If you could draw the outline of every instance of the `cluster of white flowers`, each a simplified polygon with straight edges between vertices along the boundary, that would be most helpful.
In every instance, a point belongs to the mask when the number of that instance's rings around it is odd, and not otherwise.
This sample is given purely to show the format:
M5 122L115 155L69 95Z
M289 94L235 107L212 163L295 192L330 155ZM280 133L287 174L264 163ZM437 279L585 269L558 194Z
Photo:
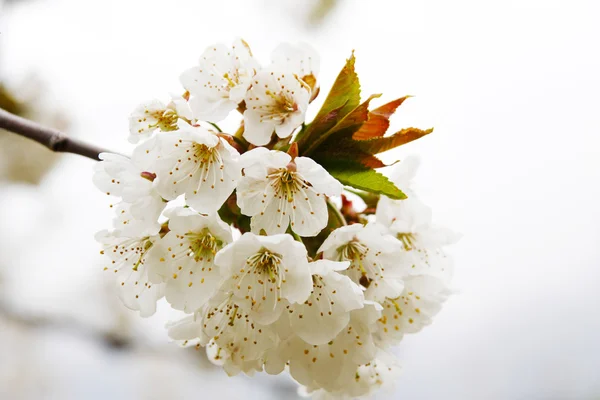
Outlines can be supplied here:
M400 163L391 179L409 195L407 200L392 200L382 195L370 219L345 226L337 203L345 187L313 159L299 155L293 144L296 133L304 126L306 109L318 92L319 58L309 46L280 45L273 53L271 65L261 66L244 41L238 40L230 47L218 44L207 48L197 65L180 75L185 95L172 97L168 105L156 100L141 104L130 117L130 142L137 144L131 158L103 153L93 180L104 193L120 198L111 230L97 233L108 261L107 269L115 272L117 292L125 305L145 317L153 314L160 298L189 316L168 325L170 337L184 344L205 347L209 358L231 375L261 371L276 375L285 370L301 385L304 392L320 398L353 398L367 395L395 379L400 366L389 348L399 343L404 334L417 332L429 323L447 297L452 265L442 248L455 240L454 234L432 225L430 210L409 189L416 165L410 158ZM340 224L310 252L304 242L319 235L328 224L332 208L340 218ZM244 118L236 135L221 133L216 124L237 110ZM223 210L247 219L248 225L222 220Z

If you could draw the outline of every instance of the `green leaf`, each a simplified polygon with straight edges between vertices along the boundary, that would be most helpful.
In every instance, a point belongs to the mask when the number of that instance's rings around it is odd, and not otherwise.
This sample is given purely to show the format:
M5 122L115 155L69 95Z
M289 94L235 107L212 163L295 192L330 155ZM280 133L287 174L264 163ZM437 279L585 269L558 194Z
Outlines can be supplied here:
M301 150L305 148L314 140L313 135L324 132L336 123L338 117L343 116L347 114L358 106L360 102L360 85L359 80L354 68L355 61L354 52L347 61L334 83L330 92L325 100L323 105L312 123L307 126L297 139ZM334 121L332 125L324 129L324 125L328 125L330 121Z
M384 137L379 137L367 140L353 141L361 150L371 154L377 154L395 148L420 138L434 131L433 128L423 130L416 128L406 128L390 136Z
M323 167L334 177L343 184L367 192L385 195L393 199L404 199L408 197L399 189L386 177L382 174L374 170L352 161L332 161L323 164Z
M318 152L311 155L312 159L321 164L333 161L331 160L350 161L357 162L366 167L373 168L379 168L388 166L375 156L357 147L354 141L348 139L335 142L319 148Z
M340 116L340 113L343 106L340 107L335 109L324 115L315 117L312 123L307 126L302 130L298 134L295 140L299 144L299 148L302 149L305 143L309 143L307 138L309 134L315 136L313 132L326 132L335 126Z
M333 110L341 107L341 114L345 115L353 109L357 107L360 102L360 85L359 80L354 68L355 62L355 57L353 52L351 56L347 61L337 78L321 109L318 114L318 116L327 114Z

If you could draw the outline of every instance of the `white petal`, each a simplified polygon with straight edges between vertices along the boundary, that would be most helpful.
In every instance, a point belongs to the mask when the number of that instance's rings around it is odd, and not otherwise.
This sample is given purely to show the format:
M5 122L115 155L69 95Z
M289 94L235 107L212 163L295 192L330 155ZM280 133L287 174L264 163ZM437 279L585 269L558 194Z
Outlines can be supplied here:
M269 120L262 120L260 115L247 109L244 113L244 130L243 137L249 142L257 146L264 146L270 142L272 135L275 130L275 124Z
M326 259L321 259L313 261L309 264L311 273L313 275L319 275L323 276L333 272L341 271L345 270L350 266L350 262L346 261L342 262L331 261Z
M164 295L164 285L150 283L148 276L148 265L147 252L157 238L130 238L122 237L114 232L100 231L95 238L104 245L104 253L110 261L108 268L115 271L117 293L124 305L133 310L139 311L142 317L148 317L155 313L157 300Z
M183 85L191 93L190 106L196 118L216 122L226 117L229 112L236 108L238 103L242 101L247 90L251 83L251 79L257 69L257 64L252 57L248 47L243 41L237 40L233 45L231 49L221 44L214 45L207 48L200 59L199 65L184 72L180 79Z
M342 184L334 178L320 165L313 160L307 157L297 157L295 161L298 171L306 180L310 182L313 187L318 193L322 193L328 196L340 196L343 189Z
M301 43L297 45L293 45L289 43L282 43L276 47L271 56L272 63L279 67L290 70L300 77L311 75L318 77L320 60L317 52L309 45L305 43Z
M202 329L202 319L193 314L174 322L168 323L166 327L170 338L181 343L181 344L196 340L203 336Z
M326 201L323 195L316 193L308 187L304 192L294 196L293 206L296 208L291 211L291 224L293 230L299 235L305 237L310 237L318 235L328 222L328 214Z
M359 287L347 277L332 271L323 276L313 276L313 290L308 300L303 304L290 308L289 318L292 328L297 335L309 344L320 345L327 343L334 338L348 324L350 317L349 311L363 307L363 294Z
M383 310L382 315L378 322L380 341L386 345L397 344L402 338L405 333L415 333L421 330L424 326L429 325L432 321L432 317L436 315L440 310L443 303L449 295L449 291L442 281L433 277L424 275L412 277L406 279L406 286L402 295L394 299L387 299L383 304Z
M161 114L166 110L166 106L161 102L157 100L152 100L140 104L132 113L129 118L129 128L130 134L128 140L132 143L136 143L141 139L145 139L151 136L157 129L156 124L158 121L156 114Z
M411 155L407 157L395 166L391 174L390 179L399 187L403 189L410 190L412 180L413 180L416 175L418 169L420 164L420 160L418 156Z

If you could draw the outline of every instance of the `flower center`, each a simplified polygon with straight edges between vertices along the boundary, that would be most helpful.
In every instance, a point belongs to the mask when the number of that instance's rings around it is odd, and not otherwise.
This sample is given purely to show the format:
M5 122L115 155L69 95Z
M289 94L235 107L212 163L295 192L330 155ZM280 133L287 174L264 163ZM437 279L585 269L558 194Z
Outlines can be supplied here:
M298 105L292 97L288 96L283 92L275 93L269 90L266 90L266 94L272 98L273 102L263 107L263 111L264 109L268 115L267 119L275 120L283 123L288 116L292 113L298 111Z
M357 260L362 260L367 252L368 252L368 248L357 240L355 238L343 246L338 249L339 256L341 261L350 260L352 261Z
M177 125L178 117L177 113L171 109L167 109L165 110L161 110L151 113L151 116L157 120L156 124L149 126L153 128L158 128L162 131L173 131L177 129ZM148 110L145 111L148 112Z
M195 159L200 161L202 163L210 162L213 157L215 149L214 148L210 148L204 144L197 143L193 143L193 155Z
M152 247L153 243L148 236L139 240L128 240L118 245L115 245L113 249L113 253L118 253L127 261L131 256L131 263L133 271L137 271L139 266L144 263L144 257L149 249Z
M268 274L272 283L276 282L279 275L279 267L281 263L282 259L281 255L274 253L267 249L261 249L260 251L248 258L247 262L254 269L255 273L263 274Z
M370 249L355 238L338 249L339 261L350 261L351 263L349 270L355 271L349 274L356 283L359 283L366 288L368 288L373 280L381 275L382 270L376 263L368 262L367 255Z
M197 262L209 256L213 256L221 249L223 242L212 235L205 227L201 232L190 232L186 234L189 241L189 249L195 260Z
M226 88L230 89L236 86L240 83L239 80L239 73L235 73L231 74L228 72L223 75L223 77L227 82Z
M399 233L398 235L397 233L397 238L401 241L403 245L405 250L408 251L413 250L415 247L414 243L415 241L415 236L411 233Z
M271 180L271 184L273 187L277 196L281 196L289 202L293 202L294 194L298 192L303 188L307 188L307 184L302 180L297 172L285 168L281 168L269 174L267 178Z

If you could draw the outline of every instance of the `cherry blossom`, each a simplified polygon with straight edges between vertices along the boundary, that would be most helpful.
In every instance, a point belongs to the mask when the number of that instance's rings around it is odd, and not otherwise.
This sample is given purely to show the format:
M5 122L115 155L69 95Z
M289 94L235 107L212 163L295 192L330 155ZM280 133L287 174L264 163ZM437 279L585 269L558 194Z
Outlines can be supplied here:
M216 253L227 244L232 242L231 229L215 214L204 216L190 209L179 208L170 210L168 224L169 232L154 245L151 255L156 258L152 264L152 280L157 283L166 282L165 298L173 308L191 313L202 307L216 291L219 287L221 282L221 274L214 261Z
M216 134L200 126L192 126L179 119L177 131L162 134L157 137L157 142L153 149L147 151L155 160L153 165L156 176L155 187L162 197L170 201L185 193L186 204L203 213L212 213L217 211L234 189L240 176L240 169L238 163L239 153L225 140L221 138Z
M303 387L300 393L317 400L348 400L365 397L371 395L376 391L382 389L392 389L401 372L401 368L398 360L395 356L380 350L375 359L354 369L346 369L340 376L337 381L337 389L329 391L316 387L315 388Z
M189 103L195 118L207 121L218 122L222 120L244 100L246 93L259 66L253 57L248 44L241 39L237 39L230 48L222 44L217 44L207 47L200 59L198 66L189 69L182 74L180 78L182 84L191 95Z
M128 139L130 143L137 143L141 140L149 138L155 131L164 131L162 132L172 131L177 129L177 122L179 118L183 118L192 119L192 115L186 100L181 96L173 96L172 101L167 105L158 100L152 100L142 103L137 107L133 111L129 118L129 128L130 134Z
M246 109L244 116L244 138L254 145L261 146L266 145L271 139L273 132L280 138L286 138L304 122L306 110L311 96L311 88L294 73L277 69L268 69L257 72L252 81L252 86L245 97Z
M110 262L104 270L115 271L117 293L125 306L140 313L143 318L155 314L157 300L164 296L164 285L150 282L148 273L149 269L147 256L149 251L159 237L155 236L131 237L122 236L115 232L101 231L96 235L96 240L104 246L101 252Z
M286 347L282 347L281 351L289 354L289 371L293 378L301 384L309 387L315 386L329 390L338 389L338 379L345 369L354 369L360 365L370 362L376 355L377 349L372 336L373 327L380 315L381 307L376 303L367 302L363 308L351 311L349 324L333 339L329 342L321 345L312 345L295 336L288 340Z
M376 213L377 222L387 228L388 232L397 238L402 244L405 251L401 259L403 264L407 266L411 275L429 274L447 280L451 279L452 271L452 260L446 254L443 248L457 242L460 236L448 229L436 226L432 222L432 213L431 208L422 203L411 188L410 190L411 196L404 200L393 200L383 196L379 200ZM410 188L410 183L415 174L418 163L415 158L409 158L394 169L393 178L399 184L405 184Z
M302 304L293 305L287 309L292 331L308 344L317 345L325 344L337 336L347 325L350 320L350 311L363 307L364 299L362 291L359 286L352 282L347 276L342 275L337 271L342 271L348 268L350 262L335 262L327 260L318 260L309 264L313 281L313 289L309 298ZM314 329L317 325L321 329Z
M300 236L315 236L327 225L328 215L325 196L341 195L342 185L322 167L308 157L297 157L292 160L289 154L279 151L270 151L264 148L257 148L244 154L241 163L245 173L237 188L237 202L243 214L252 216L252 230L257 233L264 229L269 234L283 233L289 227Z
M270 324L279 318L286 305L305 302L308 298L312 289L312 280L305 247L287 234L281 234L270 236L258 236L248 232L236 241L228 245L217 254L215 262L221 269L223 276L227 279L226 288L232 292L236 299L250 301L250 317L255 321L262 324Z
M318 54L310 45L303 43L295 45L288 43L282 43L274 50L271 56L272 64L275 67L285 71L291 71L309 86L314 97L316 93L317 85L317 79L319 74L320 64L320 58Z
M183 317L166 325L170 338L179 345L205 349L207 358L229 375L286 372L302 387L301 392L316 399L351 399L372 395L375 391L392 385L400 371L399 360L391 354L391 347L400 344L405 334L416 333L431 322L451 293L452 262L445 248L456 241L457 235L433 224L431 210L418 199L413 183L419 160L409 156L393 168L387 183L376 171L376 155L399 143L384 134L391 115L403 98L371 110L362 99L351 55L314 121L305 121L308 107L318 94L319 56L309 45L283 43L273 51L270 64L262 68L244 41L238 38L231 47L220 44L207 47L197 65L180 74L183 95L171 95L167 104L155 99L140 104L129 117L130 142L136 144L131 156L100 153L101 162L94 168L94 182L102 192L115 197L112 229L99 232L95 238L101 243L107 271L114 274L118 296L127 307L146 317L155 313L159 299ZM360 209L345 195L359 195L368 207ZM392 200L400 197L399 188L408 196L405 200ZM431 131L411 131L421 136Z
M384 234L380 226L373 224L366 225L354 224L336 229L323 243L318 251L323 253L325 258L337 261L350 261L351 263L346 273L354 282L367 288L365 295L366 300L382 301L387 297L395 298L402 292L403 288L402 278L406 273L402 266L398 261L403 251L402 244L390 235Z
M382 303L383 307L382 315L378 322L378 335L380 343L387 346L399 343L405 333L415 333L431 323L433 318L439 311L443 303L448 297L450 291L444 282L440 279L427 275L405 277L404 282L405 286L402 294L396 298L392 299L388 298Z
M120 197L122 201L115 207L117 214L114 227L125 235L156 235L160 229L159 218L166 204L153 186L152 182L154 174L145 170L129 158L117 154L101 153L100 157L102 161L95 165L93 180L96 186L102 191L109 195Z

